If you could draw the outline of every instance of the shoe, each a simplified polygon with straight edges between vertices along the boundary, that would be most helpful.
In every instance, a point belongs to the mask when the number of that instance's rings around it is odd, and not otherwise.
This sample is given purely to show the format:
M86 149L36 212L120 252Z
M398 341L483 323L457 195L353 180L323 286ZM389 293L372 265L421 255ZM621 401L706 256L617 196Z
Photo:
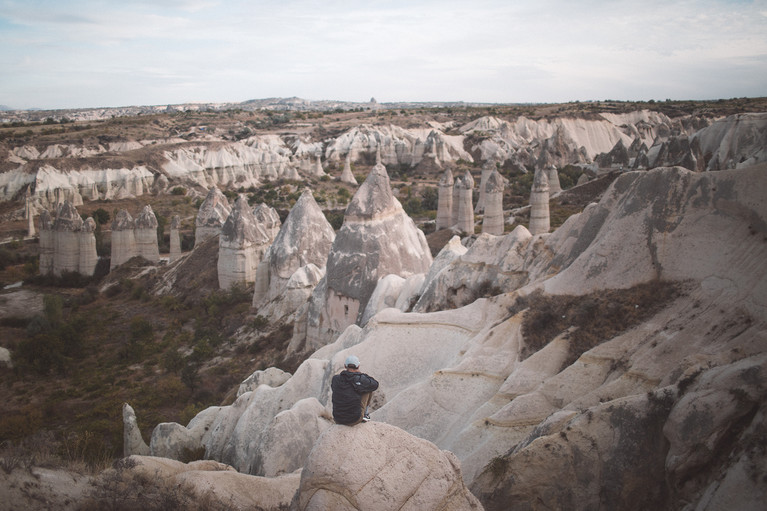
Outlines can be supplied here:
M362 422L367 422L371 420L369 416L370 415L365 414L362 419Z

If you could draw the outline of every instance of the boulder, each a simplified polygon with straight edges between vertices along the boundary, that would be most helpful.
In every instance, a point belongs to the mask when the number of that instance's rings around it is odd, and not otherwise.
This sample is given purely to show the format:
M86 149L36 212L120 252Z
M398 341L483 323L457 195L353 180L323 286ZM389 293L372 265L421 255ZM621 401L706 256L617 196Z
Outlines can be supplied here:
M13 368L13 365L10 351L6 348L0 346L0 365L4 366L7 368Z
M318 440L307 461L302 473L299 489L292 508L299 511L328 510L366 511L399 509L418 510L481 510L482 506L463 484L459 462L451 452L439 450L434 444L411 435L392 425L375 422L369 422L356 426L335 425L328 429Z
M211 187L205 199L201 205L195 220L195 248L209 238L220 234L223 225L231 212L231 207L227 199L219 189L215 187Z
M271 387L278 387L284 383L290 378L291 374L274 367L271 367L264 370L258 370L253 373L240 384L237 393L237 397L241 396L243 393L253 391L260 385L267 385Z

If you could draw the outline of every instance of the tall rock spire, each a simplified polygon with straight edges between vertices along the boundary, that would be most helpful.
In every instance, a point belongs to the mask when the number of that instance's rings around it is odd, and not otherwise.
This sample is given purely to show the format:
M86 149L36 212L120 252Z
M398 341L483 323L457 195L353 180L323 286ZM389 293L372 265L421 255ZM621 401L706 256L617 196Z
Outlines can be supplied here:
M469 234L474 234L474 210L472 206L474 182L470 172L467 169L462 180L455 186L458 190L458 205L456 226L459 231Z
M488 177L485 186L485 204L483 221L482 226L482 232L495 235L502 235L504 231L503 205L502 205L504 186L504 179L494 168Z
M231 212L231 207L227 199L221 191L215 187L211 187L205 199L201 205L195 221L195 248L209 238L220 234L222 226Z
M336 236L328 256L326 277L315 289L308 311L306 350L312 350L330 341L348 326L358 322L379 280L387 275L392 274L404 277L428 271L432 258L424 234L418 229L391 192L389 177L383 164L377 163L352 199L347 209L342 227Z
M452 172L448 167L443 174L438 184L438 203L436 225L437 230L448 228L453 225L453 194L454 180Z
M529 230L531 234L535 235L549 232L550 228L549 195L549 184L546 170L539 168L535 173L530 199L530 219Z

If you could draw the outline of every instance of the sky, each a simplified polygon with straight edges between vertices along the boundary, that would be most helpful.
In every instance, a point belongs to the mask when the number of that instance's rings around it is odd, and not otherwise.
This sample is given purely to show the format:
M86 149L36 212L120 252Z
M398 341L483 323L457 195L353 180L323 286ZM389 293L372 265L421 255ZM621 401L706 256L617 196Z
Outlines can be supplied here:
M643 0L378 0L65 0L0 0L0 104L17 109L40 108L44 109L176 104L190 102L233 102L273 97L294 97L351 101L457 101L494 103L546 103L595 100L706 99L767 96L767 0Z

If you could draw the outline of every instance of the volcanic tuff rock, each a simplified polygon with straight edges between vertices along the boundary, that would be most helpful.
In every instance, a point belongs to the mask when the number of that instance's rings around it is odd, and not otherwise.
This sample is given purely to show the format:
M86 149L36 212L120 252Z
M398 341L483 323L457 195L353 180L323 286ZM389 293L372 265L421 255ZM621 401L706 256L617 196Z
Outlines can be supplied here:
M341 157L350 154L351 161L360 161L365 154L370 154L380 151L382 163L416 166L428 155L440 162L456 161L460 159L473 162L472 156L463 149L463 136L450 136L432 129L408 130L394 125L384 126L374 126L363 124L350 129L331 142L325 149L325 159L332 161L340 161Z
M381 384L371 416L452 451L461 461L463 476L488 509L525 508L531 502L578 509L605 502L612 507L629 509L699 507L728 500L743 508L754 508L765 491L765 453L758 447L765 430L764 400L767 318L767 208L761 196L767 176L762 168L699 174L674 168L627 173L616 179L598 204L590 205L551 234L533 237L521 227L506 236L480 235L467 253L442 268L437 277L428 279L423 297L433 304L450 292L429 293L435 282L480 282L483 278L459 273L487 269L505 277L499 295L450 310L407 314L389 308L381 311L362 328L350 326L332 343L318 350L278 389L262 386L230 406L207 409L189 424L213 457L252 471L276 472L277 466L266 461L285 457L284 471L302 466L314 441L324 429L320 417L330 411L329 381L351 352ZM682 283L667 306L624 331L585 348L570 362L572 330L564 326L559 336L530 352L529 338L521 332L527 311L522 300L539 290L543 299L596 292L634 292L631 286L658 280ZM599 319L610 317L611 309L593 311ZM577 305L585 310L595 298L592 294ZM276 442L284 433L298 442ZM272 428L278 412L284 412L278 428ZM204 433L201 424L216 425Z
M474 234L474 209L472 205L473 195L474 181L471 173L467 170L462 178L455 183L455 188L458 192L458 204L456 212L456 216L453 220L457 230L463 233Z
M531 234L535 235L549 232L550 228L550 221L549 202L550 192L547 171L538 168L535 173L534 179L530 196L530 218L529 229Z
M281 223L279 215L275 209L269 206L264 203L260 203L253 211L253 215L257 222L264 230L270 239L275 239L281 228Z
M261 224L256 220L244 195L240 195L222 228L219 240L219 255L217 264L219 285L221 289L228 289L236 283L246 284L255 281L256 269L272 239Z
M40 262L39 266L41 274L53 273L58 276L65 272L77 272L87 276L93 275L98 259L94 232L96 223L90 217L84 222L73 205L66 201L57 208L55 219L52 220L46 209L41 215L40 236Z
M394 426L377 422L371 422L355 427L333 425L318 440L308 459L301 476L300 485L293 508L300 511L326 510L357 511L401 509L426 510L481 510L482 506L464 485L461 475L460 464L452 453L440 450L430 442L417 438Z
M314 199L311 191L307 188L293 207L258 267L253 302L253 306L259 308L259 314L274 317L276 312L279 317L292 313L309 298L312 290L324 274L324 269L331 246L335 238L335 232ZM272 304L265 309L260 309L273 301L286 302L279 304Z
M502 235L504 231L503 201L503 193L505 185L503 177L494 168L486 181L485 188L485 198L484 215L482 225L482 232L495 235Z
M427 271L432 259L424 234L415 225L392 193L387 172L383 164L377 164L354 195L345 213L344 222L333 243L328 258L325 280L316 287L309 308L307 327L307 349L314 349L326 343L348 326L358 322L379 279L389 274L399 275L403 277Z
M231 207L227 199L224 195L216 186L210 188L206 197L199 209L195 222L195 248L211 237L220 234L221 228L231 212Z
M356 186L358 184L356 179L351 170L351 153L347 153L347 156L344 163L344 167L339 179L342 182Z
M181 257L181 242L179 230L181 225L181 221L179 215L174 215L171 220L170 229L170 241L169 264L177 260Z
M110 265L112 269L122 264L138 254L135 235L135 221L128 211L123 209L119 211L112 222L111 231L111 260Z
M141 212L135 220L135 232L136 254L144 258L153 263L159 262L159 254L157 230L158 222L154 213L150 205L145 205Z
M448 228L453 225L453 192L454 182L453 175L449 167L443 174L438 183L438 203L436 225L437 230Z

